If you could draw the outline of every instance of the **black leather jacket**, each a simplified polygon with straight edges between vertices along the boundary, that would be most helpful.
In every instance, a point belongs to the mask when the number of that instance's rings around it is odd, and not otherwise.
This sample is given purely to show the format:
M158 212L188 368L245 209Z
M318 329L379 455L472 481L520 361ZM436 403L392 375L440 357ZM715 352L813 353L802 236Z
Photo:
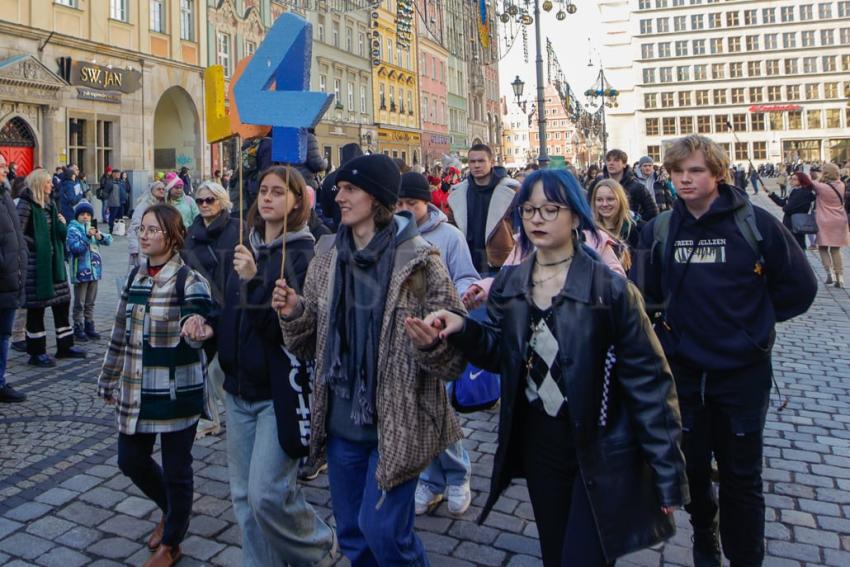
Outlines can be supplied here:
M660 511L661 506L682 506L689 500L684 458L680 449L681 420L673 377L635 287L577 247L563 290L553 300L560 364L566 375L571 423L581 474L594 514L597 528L607 561L670 537L675 531L673 519ZM504 267L494 281L487 306L488 319L481 324L468 319L464 329L449 339L477 366L501 374L501 416L490 494L479 521L483 521L511 479L525 476L518 447L510 442L521 429L518 399L524 395L531 289L529 285L534 255L517 266ZM607 427L599 427L605 355L613 344L617 360L609 395Z

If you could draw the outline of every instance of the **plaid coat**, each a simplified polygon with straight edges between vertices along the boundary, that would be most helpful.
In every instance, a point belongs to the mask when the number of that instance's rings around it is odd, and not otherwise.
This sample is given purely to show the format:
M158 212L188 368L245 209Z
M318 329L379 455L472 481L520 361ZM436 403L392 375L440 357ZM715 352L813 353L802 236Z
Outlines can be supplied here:
M375 478L382 490L389 490L417 476L443 449L463 438L459 423L449 403L443 381L455 380L467 365L459 351L444 342L429 351L418 350L412 344L404 329L404 319L411 316L422 317L435 310L444 309L465 312L462 304L437 250L419 236L398 245L380 336L376 400L379 458ZM325 448L328 390L324 378L324 356L329 330L329 314L337 254L334 248L313 258L308 270L302 298L293 318L280 321L286 348L302 359L317 359L311 423L310 456L314 461Z
M145 268L139 270L132 282L123 290L98 384L98 397L117 400L117 422L121 434L177 432L194 424L205 411L209 402L206 389L207 363L201 344L180 337L183 321L193 314L207 315L213 308L209 285L197 272L189 271L186 280L183 306L179 304L176 286L178 270L185 264L176 253L155 277L150 277Z

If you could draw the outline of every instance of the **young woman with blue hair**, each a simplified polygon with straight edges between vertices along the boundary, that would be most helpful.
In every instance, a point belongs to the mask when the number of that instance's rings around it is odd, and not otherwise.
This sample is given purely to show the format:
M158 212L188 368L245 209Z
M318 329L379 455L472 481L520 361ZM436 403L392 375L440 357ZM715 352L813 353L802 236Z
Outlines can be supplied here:
M674 384L665 357L644 311L639 292L624 278L616 275L578 240L581 229L596 234L589 206L575 177L566 171L540 170L528 175L516 196L514 218L519 230L518 249L524 259L519 265L504 267L494 280L487 303L487 318L479 323L452 311L435 311L423 320L410 318L405 323L414 346L428 349L444 340L461 350L474 365L502 375L500 427L489 498L482 512L481 522L513 478L525 478L538 527L545 567L610 565L618 557L670 537L675 530L671 511L688 501L684 461L680 448L681 424Z

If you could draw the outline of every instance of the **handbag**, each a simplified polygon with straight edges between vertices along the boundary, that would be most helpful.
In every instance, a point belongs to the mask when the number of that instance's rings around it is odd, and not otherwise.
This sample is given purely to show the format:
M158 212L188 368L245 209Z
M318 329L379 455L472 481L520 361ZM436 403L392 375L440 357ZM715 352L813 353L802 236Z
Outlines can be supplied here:
M500 401L500 375L492 372L481 369L469 363L459 378L449 384L449 395L452 407L460 413L469 413L491 409ZM469 313L470 318L479 321L486 317L486 309L481 307Z
M814 212L815 206L815 202L813 201L808 213L795 213L790 216L792 234L817 234L819 229L816 220Z

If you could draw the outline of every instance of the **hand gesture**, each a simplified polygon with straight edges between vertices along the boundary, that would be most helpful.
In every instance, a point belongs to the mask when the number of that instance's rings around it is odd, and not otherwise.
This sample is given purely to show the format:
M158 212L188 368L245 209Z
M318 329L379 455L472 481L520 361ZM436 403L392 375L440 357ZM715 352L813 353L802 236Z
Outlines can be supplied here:
M298 303L298 297L295 291L288 286L285 279L280 279L276 281L272 297L272 306L280 317L290 317L294 311Z
M57 217L59 221L63 224L67 224L67 222L65 218L61 213L57 213Z
M462 301L467 310L472 310L482 305L486 302L488 296L487 291L477 284L473 284L463 293Z
M243 245L236 245L233 263L235 270L242 281L250 281L257 274L257 267L253 255L249 249Z
M440 310L429 315L423 320L418 318L410 317L405 320L405 328L410 339L417 348L424 349L431 347L441 340L445 340L449 336L459 331L463 328L465 320L462 316L445 310Z
M87 233L89 237L91 237L96 236L98 232L97 229L93 228L89 228Z
M196 314L191 316L185 321L181 331L181 336L196 342L202 342L212 337L214 333L210 325L208 325L202 316Z

